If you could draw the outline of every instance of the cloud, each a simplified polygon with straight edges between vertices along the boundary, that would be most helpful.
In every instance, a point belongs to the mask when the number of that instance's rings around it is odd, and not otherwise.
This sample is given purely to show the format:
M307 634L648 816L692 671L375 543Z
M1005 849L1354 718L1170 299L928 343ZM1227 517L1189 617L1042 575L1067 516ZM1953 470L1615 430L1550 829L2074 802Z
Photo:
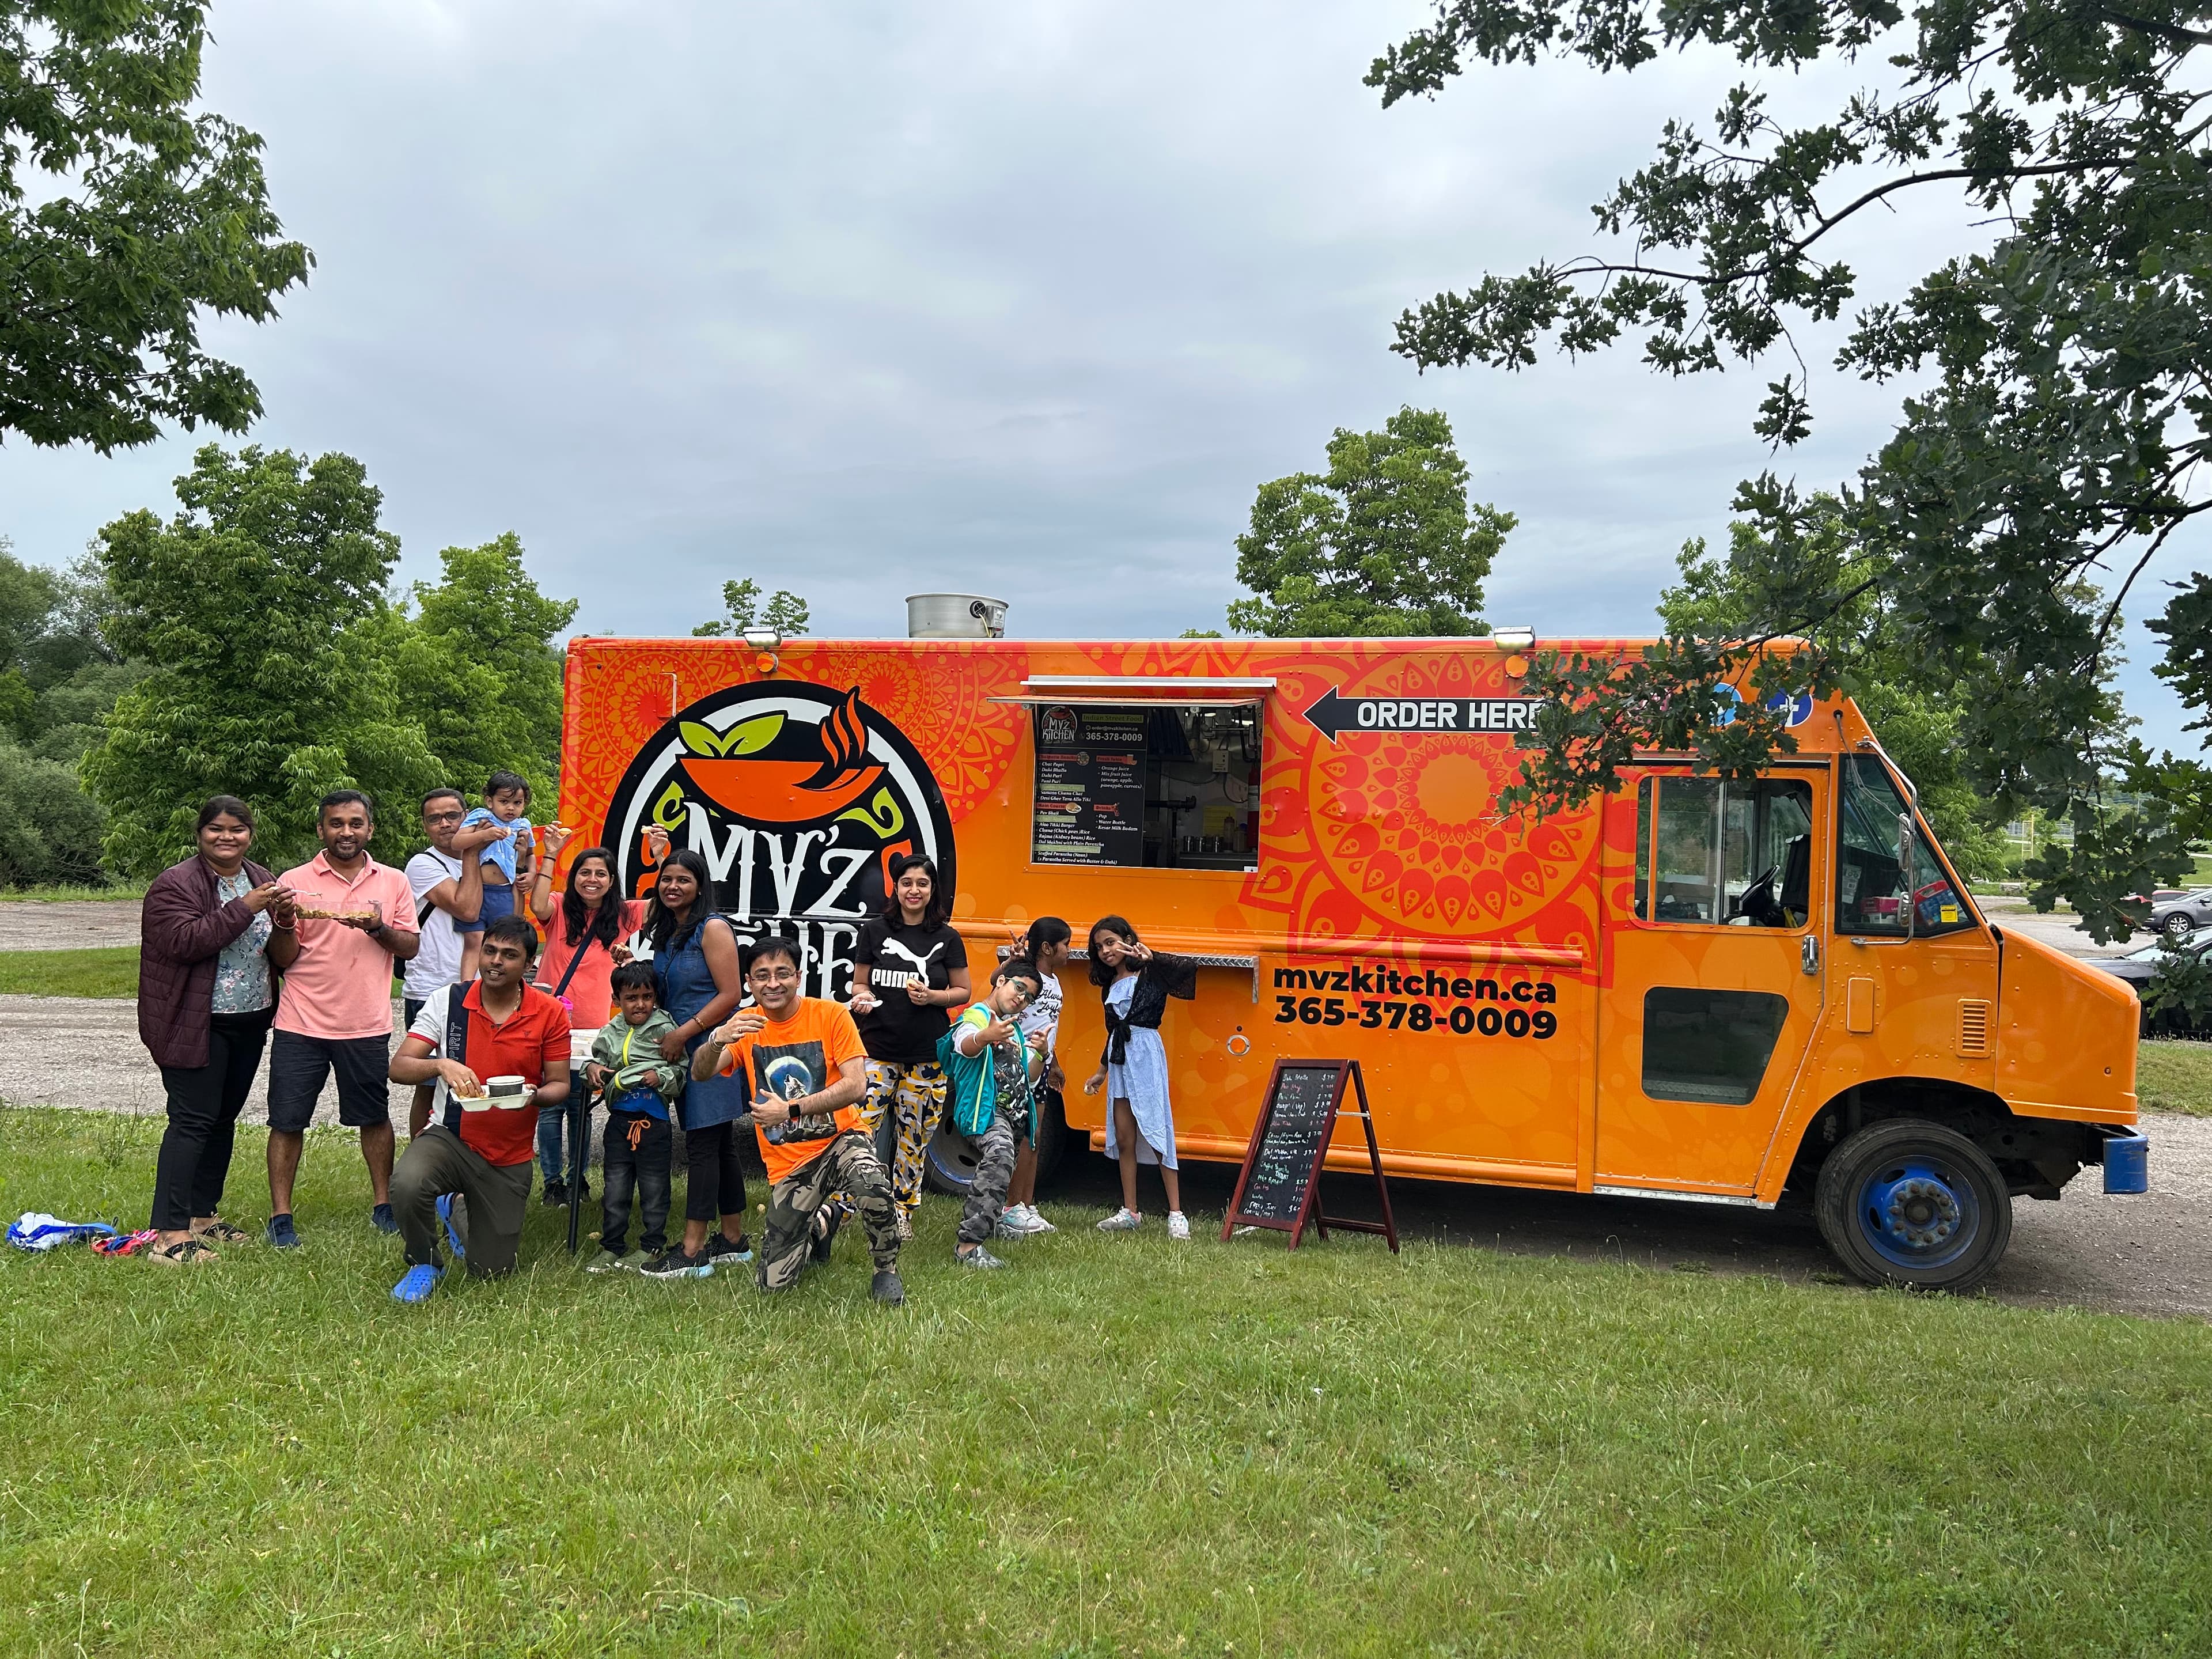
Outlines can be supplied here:
M1770 464L1747 426L1771 369L1676 381L1650 376L1629 352L1511 375L1477 370L1420 376L1386 349L1397 312L1439 289L1590 246L1589 204L1644 158L1667 116L1708 112L1737 66L1699 53L1602 79L1562 64L1470 73L1442 98L1384 111L1359 79L1375 52L1426 15L1426 5L1068 3L659 4L234 0L216 10L209 100L264 134L277 207L320 263L270 326L210 331L258 380L270 410L255 441L362 456L420 575L441 546L519 531L546 586L579 598L590 631L687 633L735 574L806 592L825 630L897 632L906 592L945 586L1005 593L1024 635L1162 634L1216 623L1234 590L1232 544L1260 481L1317 464L1332 428L1375 426L1404 402L1449 413L1483 496L1521 517L1491 586L1491 611L1559 633L1642 631L1684 537L1721 534L1735 481ZM0 528L30 556L63 561L106 519L167 496L195 441L182 435L127 459L0 451ZM1898 393L1834 376L1815 332L1816 439L1789 461L1808 484L1845 477L1884 435ZM1850 251L1871 291L1905 282L1958 238L1963 214L1937 204L1894 216ZM1774 84L1792 106L1826 108L1851 77L1826 71Z

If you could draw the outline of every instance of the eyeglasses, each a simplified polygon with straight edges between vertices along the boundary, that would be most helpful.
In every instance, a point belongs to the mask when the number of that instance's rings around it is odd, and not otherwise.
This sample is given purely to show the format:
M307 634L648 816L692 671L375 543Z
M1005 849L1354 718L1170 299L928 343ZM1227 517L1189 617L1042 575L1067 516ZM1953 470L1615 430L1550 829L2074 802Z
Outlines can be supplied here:
M1033 1001L1037 993L1028 986L1025 981L1015 980L1005 982L1008 990L1024 1004Z
M441 813L426 814L423 822L432 825L456 823L465 815L461 812L457 811Z

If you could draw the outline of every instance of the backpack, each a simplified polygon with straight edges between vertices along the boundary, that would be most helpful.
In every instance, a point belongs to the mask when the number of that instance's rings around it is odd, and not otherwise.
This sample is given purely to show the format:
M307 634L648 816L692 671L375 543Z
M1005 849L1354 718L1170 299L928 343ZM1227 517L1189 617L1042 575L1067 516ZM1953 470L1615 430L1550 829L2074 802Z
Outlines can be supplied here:
M996 1077L992 1048L988 1046L974 1057L961 1053L955 1040L963 1024L956 1021L938 1041L936 1049L938 1060L948 1079L948 1111L956 1127L973 1139L988 1132L997 1113ZM1033 1103L1025 1098L1023 1104L1030 1115L1029 1131L1033 1139L1035 1132Z

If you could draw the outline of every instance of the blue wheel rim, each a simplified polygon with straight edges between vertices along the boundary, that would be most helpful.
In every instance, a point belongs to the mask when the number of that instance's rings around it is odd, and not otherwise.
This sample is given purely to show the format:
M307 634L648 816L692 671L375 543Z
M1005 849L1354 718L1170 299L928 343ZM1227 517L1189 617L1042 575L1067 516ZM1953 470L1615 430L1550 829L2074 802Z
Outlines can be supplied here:
M1939 1158L1920 1155L1878 1167L1862 1182L1854 1206L1855 1221L1864 1241L1882 1260L1902 1268L1923 1271L1949 1265L1970 1251L1978 1242L1983 1225L1979 1202L1972 1182Z

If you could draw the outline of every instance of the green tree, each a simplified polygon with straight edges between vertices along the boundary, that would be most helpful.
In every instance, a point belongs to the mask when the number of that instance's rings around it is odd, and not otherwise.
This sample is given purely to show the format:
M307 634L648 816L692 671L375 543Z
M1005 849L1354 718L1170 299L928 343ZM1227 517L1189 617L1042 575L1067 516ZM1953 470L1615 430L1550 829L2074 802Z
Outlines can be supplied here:
M50 573L15 558L10 543L0 537L0 729L25 738L30 735L37 695L27 672L35 645L43 638L58 598L58 586Z
M1237 578L1255 596L1230 604L1227 621L1234 630L1273 637L1462 636L1488 632L1480 616L1483 580L1515 520L1511 514L1467 500L1468 471L1443 414L1407 408L1389 417L1382 432L1358 434L1339 428L1328 446L1328 471L1291 475L1260 486L1248 532L1237 538Z
M727 617L700 624L692 630L694 637L734 637L756 626L774 629L784 638L803 636L810 627L810 607L806 600L787 590L779 589L769 595L763 606L760 586L750 578L725 582L722 593Z
M474 793L495 769L514 770L528 779L546 811L557 797L562 701L562 660L551 641L575 614L577 602L548 599L526 574L520 538L509 532L481 546L442 550L443 581L414 586L414 615L389 618L393 657L404 714L419 725L447 781Z
M144 672L143 665L117 661L98 630L105 583L83 561L65 574L24 564L0 538L0 886L48 882L95 882L106 817L80 787L76 763L99 733L100 723L118 696Z
M194 112L206 39L204 5L188 0L0 0L0 435L17 431L40 446L86 442L104 453L153 441L163 420L240 432L261 411L258 392L243 371L201 350L198 331L202 313L263 320L274 313L276 296L305 279L313 255L300 243L285 240L268 200L258 137L216 115Z
M1705 372L1789 346L1792 322L1838 319L1857 295L1846 246L1867 216L1913 191L1963 195L1962 242L1994 222L1992 245L1947 259L1904 294L1857 309L1837 366L1876 381L1913 376L1894 435L1838 496L1871 562L1838 587L1808 568L1779 564L1735 640L1674 634L1636 664L1545 660L1535 680L1556 696L1539 722L1519 799L1541 810L1611 787L1618 762L1638 747L1691 748L1723 772L1738 773L1792 745L1765 711L1716 726L1712 684L1742 672L1760 689L1837 683L1854 665L1826 647L1778 659L1764 647L1783 635L1818 635L1824 619L1877 588L1904 659L1934 685L1954 685L1964 774L1991 801L2039 803L2073 816L2075 842L2041 866L2037 902L2069 896L2100 939L2140 919L2123 896L2186 869L2184 837L2212 817L2203 769L2109 744L2104 679L2123 600L2152 554L2211 501L2193 480L2212 443L2212 173L2197 52L2212 42L2203 5L2028 0L1903 9L1886 0L1824 0L1784 11L1750 0L1683 6L1660 0L1443 0L1433 22L1376 60L1368 77L1388 104L1439 90L1472 59L1500 65L1558 53L1603 70L1632 70L1664 51L1715 46L1759 68L1794 70L1828 58L1888 67L1824 121L1790 127L1748 82L1728 94L1708 134L1687 119L1666 124L1656 158L1596 208L1612 249L1437 296L1401 319L1396 349L1421 365L1528 366L1544 337L1575 355L1640 335L1646 362L1671 374ZM2185 672L2212 641L2212 603L2169 606L2166 659L2188 696L2212 690ZM1793 373L1769 384L1754 428L1777 446L1801 441L1813 419L1805 382ZM2166 809L2113 815L2100 797L2115 773L2165 796ZM1767 478L1748 488L1787 507L1795 493Z
M356 459L333 453L313 459L249 447L234 455L210 444L175 487L182 509L168 523L142 509L101 530L99 557L114 592L106 630L114 647L151 665L149 677L123 696L109 715L104 740L84 758L83 777L110 818L104 848L112 867L144 876L190 850L193 811L208 793L232 792L252 802L262 817L258 855L274 864L311 849L315 800L331 787L361 787L378 800L387 834L404 830L415 795L441 779L420 726L401 713L386 591L398 540L378 524L381 497Z
M91 884L101 881L100 849L105 820L99 806L83 793L74 768L31 753L9 738L0 738L0 888L54 883Z
M1670 636L1741 638L1763 597L1784 572L1814 573L1830 589L1864 588L1858 597L1823 619L1832 652L1853 662L1848 688L1890 756L1913 781L1936 838L1965 876L1985 879L2002 873L2007 848L1994 807L1974 791L1960 762L1956 686L1930 687L1903 661L1880 587L1857 581L1869 556L1853 542L1849 515L1837 496L1818 493L1805 502L1802 516L1781 523L1741 518L1731 524L1729 552L1711 556L1703 538L1687 542L1678 557L1680 585L1662 591L1656 611ZM1793 544L1778 549L1777 534Z

